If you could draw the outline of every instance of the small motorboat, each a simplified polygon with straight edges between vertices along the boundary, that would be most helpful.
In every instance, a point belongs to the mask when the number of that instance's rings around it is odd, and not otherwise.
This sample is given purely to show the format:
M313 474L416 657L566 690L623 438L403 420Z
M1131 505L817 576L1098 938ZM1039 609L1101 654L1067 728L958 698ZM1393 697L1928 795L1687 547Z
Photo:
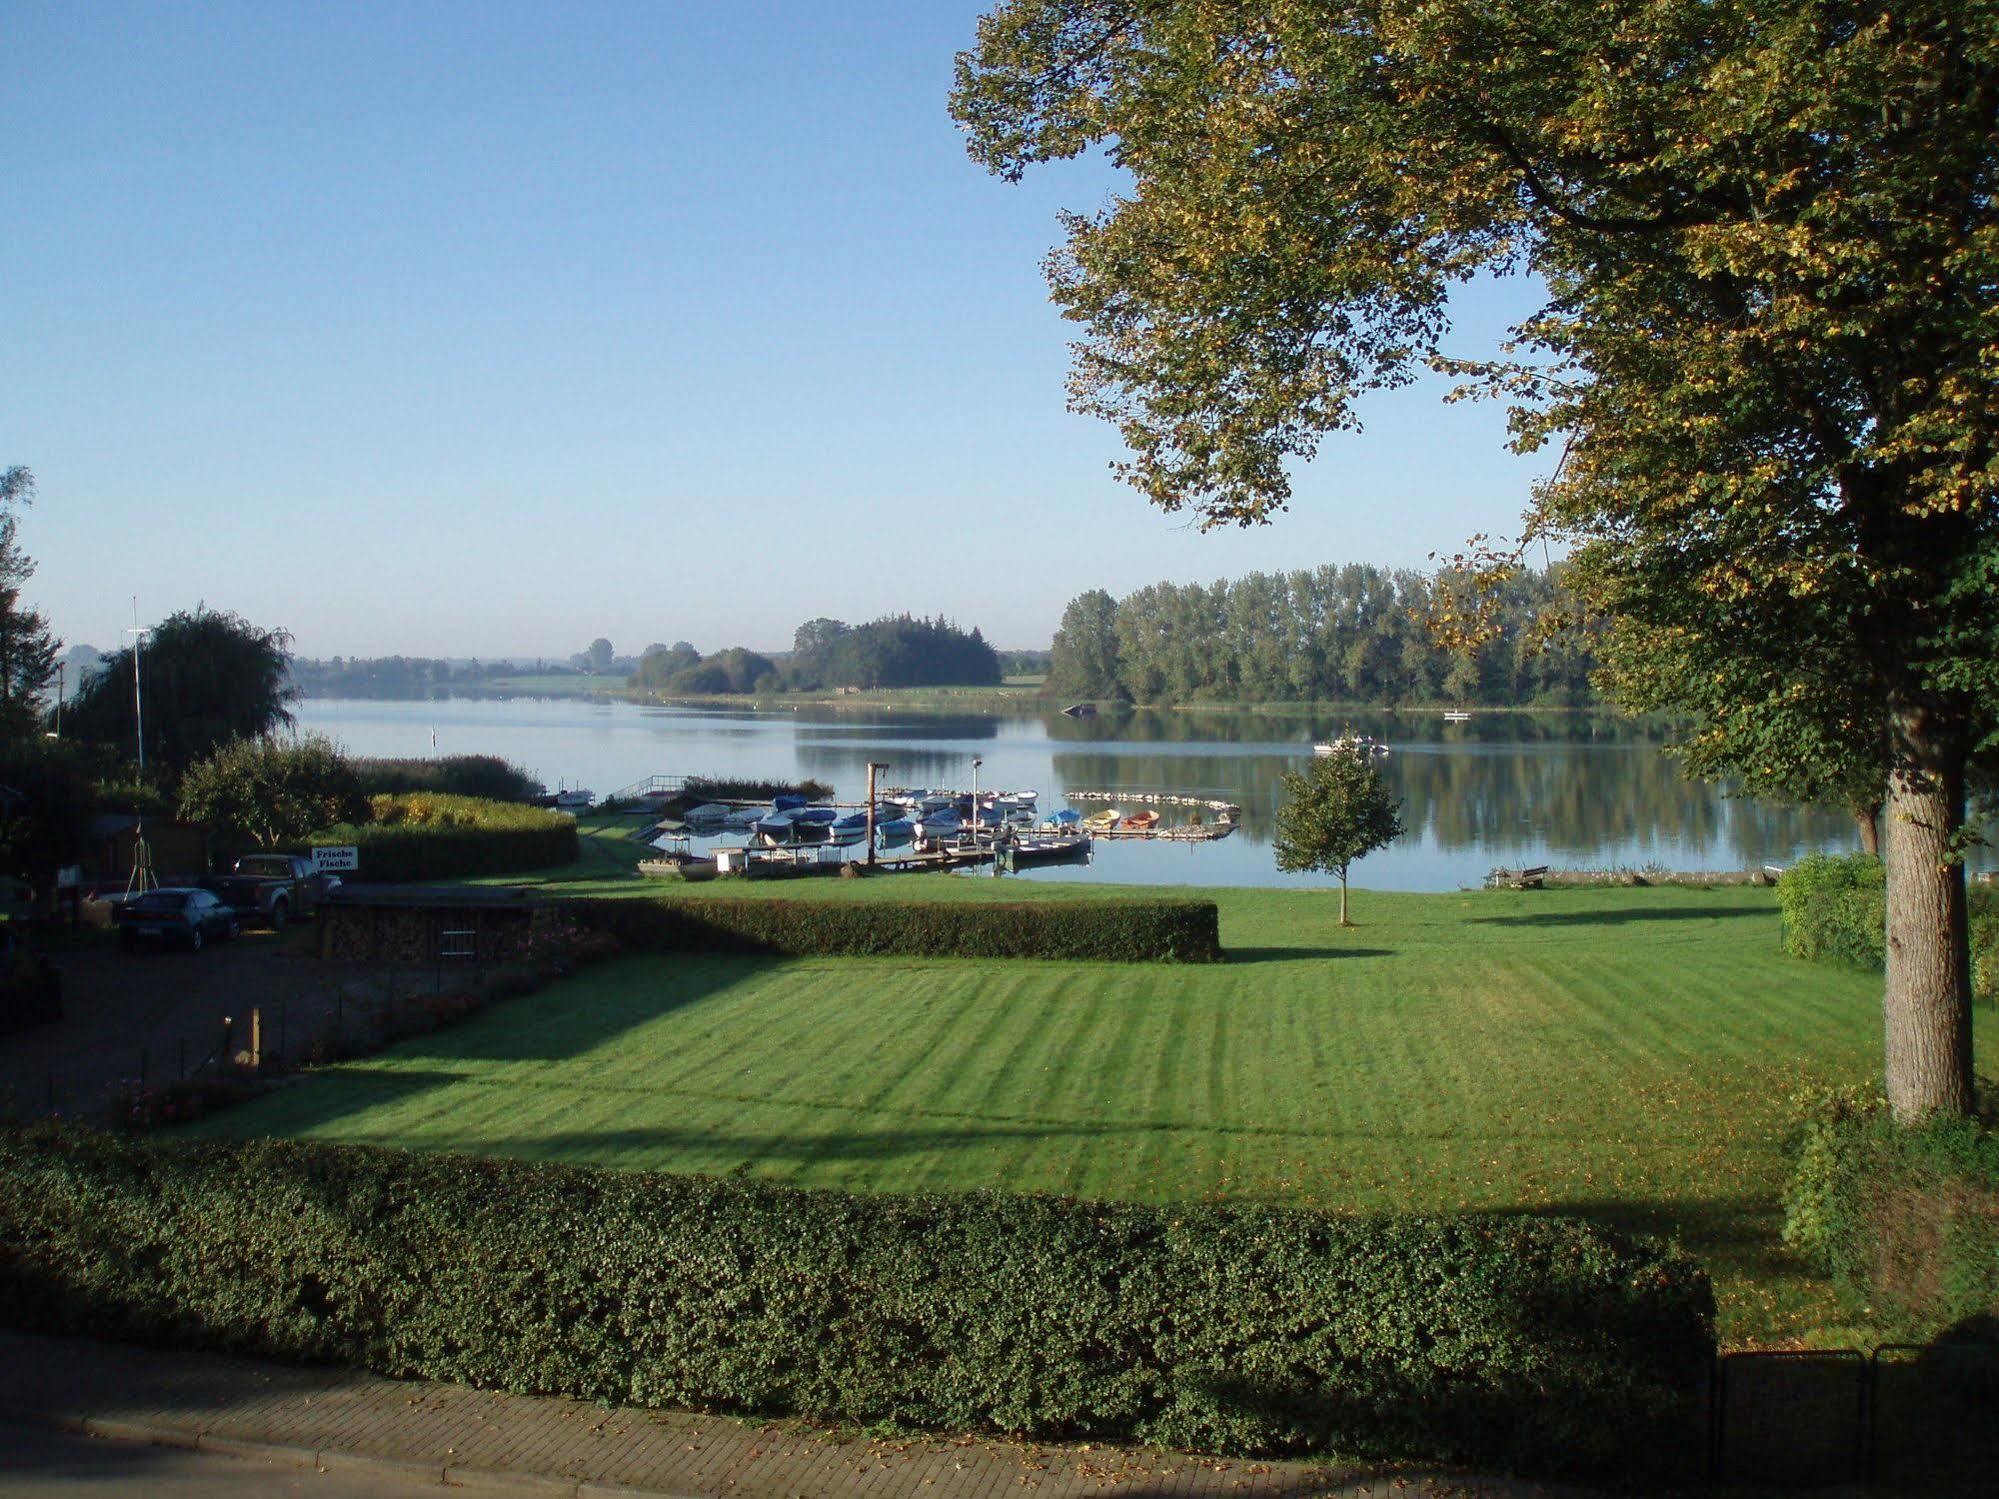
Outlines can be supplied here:
M594 794L588 790L580 788L558 790L555 796L555 806L562 809L573 810L587 809L594 803Z
M786 846L796 841L796 825L792 816L785 812L775 812L757 820L752 826L751 831L764 842L773 846Z
M956 799L952 794L940 792L925 792L918 796L916 804L918 811L922 813L933 813L952 807Z
M866 838L868 818L866 812L853 812L835 819L830 825L830 839L834 844L843 846L861 843Z
M955 812L947 808L941 808L926 814L914 824L914 836L926 840L933 840L954 837L963 831L964 823Z
M892 847L909 842L915 836L916 822L906 817L898 817L883 821L878 821L875 829L877 841L882 847Z
M784 813L809 805L809 798L803 794L787 793L775 796L772 803L773 811L780 813Z
M1366 757L1387 756L1390 752L1389 746L1369 735L1354 735L1348 734L1326 742L1315 743L1313 749L1315 756L1326 757L1342 753L1348 753Z

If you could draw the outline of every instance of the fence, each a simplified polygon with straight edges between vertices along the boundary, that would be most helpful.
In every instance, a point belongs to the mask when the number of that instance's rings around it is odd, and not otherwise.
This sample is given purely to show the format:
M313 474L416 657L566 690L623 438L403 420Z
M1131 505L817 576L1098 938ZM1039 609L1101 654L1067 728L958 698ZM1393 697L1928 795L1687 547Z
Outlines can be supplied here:
M1870 1353L1855 1349L1728 1353L1718 1359L1709 1419L1709 1467L1718 1481L1800 1486L1879 1481L1941 1492L1972 1492L1999 1470L1999 1343L1985 1341L1879 1346Z

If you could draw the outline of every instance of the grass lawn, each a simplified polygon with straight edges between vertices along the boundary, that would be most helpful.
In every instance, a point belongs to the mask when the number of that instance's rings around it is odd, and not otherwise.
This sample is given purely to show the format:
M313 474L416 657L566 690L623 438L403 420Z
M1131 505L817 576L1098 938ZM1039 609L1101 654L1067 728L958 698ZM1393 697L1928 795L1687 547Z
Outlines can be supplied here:
M1715 1271L1730 1343L1836 1336L1829 1297L1784 1257L1776 1241L1786 1099L1806 1083L1867 1079L1879 1071L1879 977L1806 964L1780 954L1773 896L1759 890L1621 889L1436 895L1358 893L1355 929L1340 931L1328 893L1216 890L1230 962L1209 966L846 959L626 958L377 1057L333 1067L203 1126L214 1133L290 1135L714 1173L744 1171L805 1184L885 1191L985 1187L1157 1200L1235 1198L1364 1210L1576 1212L1679 1238ZM691 893L822 899L1077 899L1108 889L930 875L692 887Z

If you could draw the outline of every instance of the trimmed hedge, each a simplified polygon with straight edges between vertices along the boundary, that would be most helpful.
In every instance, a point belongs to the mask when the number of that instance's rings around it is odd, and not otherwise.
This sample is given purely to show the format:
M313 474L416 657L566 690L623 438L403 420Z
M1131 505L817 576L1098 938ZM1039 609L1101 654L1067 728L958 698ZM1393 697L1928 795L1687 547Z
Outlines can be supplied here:
M334 827L312 835L311 845L357 845L359 852L359 881L400 882L515 873L575 862L581 852L575 820L567 814L514 803L422 792L376 795L370 799L372 820L365 824Z
M805 956L937 956L1082 960L1214 962L1221 958L1218 909L1211 901L1091 900L998 903L964 902L945 903L721 898L619 899L582 902L584 922L637 951L703 951Z
M15 1326L147 1338L593 1400L1072 1439L1134 1440L1238 1454L1312 1453L1525 1467L1655 1469L1696 1448L1697 1396L1712 1354L1712 1294L1705 1273L1676 1251L1571 1220L1508 1216L1350 1218L1248 1206L1152 1207L997 1194L866 1196L757 1183L298 1142L180 1143L43 1126L0 1132L0 1319Z
M1785 1195L1784 1241L1835 1281L1850 1304L1888 1336L1923 1342L1967 1322L1999 1318L1999 1130L1981 1119L1943 1119L1912 1127L1895 1125L1879 1092L1852 1089L1820 1095L1806 1102L1793 1142L1794 1172Z
M1885 959L1885 874L1881 859L1863 852L1845 856L1809 855L1784 873L1778 884L1785 949L1794 956L1879 970ZM1985 1002L1999 1000L1999 903L1984 886L1969 892L1969 928L1974 996Z

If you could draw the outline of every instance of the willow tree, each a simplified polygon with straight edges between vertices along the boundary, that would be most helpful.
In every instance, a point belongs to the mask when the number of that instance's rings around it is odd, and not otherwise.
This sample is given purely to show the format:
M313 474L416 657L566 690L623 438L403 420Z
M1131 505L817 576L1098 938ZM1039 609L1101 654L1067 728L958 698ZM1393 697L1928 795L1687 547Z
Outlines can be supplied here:
M1999 628L1995 487L1999 487L1999 232L1992 195L1999 126L1999 28L1993 0L1379 0L1007 0L983 19L952 101L975 158L1003 177L1102 146L1128 180L1101 214L1073 218L1048 270L1057 302L1088 331L1077 347L1072 399L1118 423L1132 452L1123 472L1151 501L1211 526L1262 521L1288 500L1287 463L1356 421L1357 398L1438 367L1509 403L1516 448L1559 444L1565 457L1530 505L1525 534L1567 539L1584 599L1615 622L1612 676L1666 630L1692 681L1789 648L1851 662L1883 768L1889 905L1885 1010L1888 1095L1901 1118L1970 1107L1971 1043L1963 866L1966 758L1991 734ZM1530 273L1546 298L1499 349L1450 344L1450 293L1479 273ZM1779 711L1717 703L1705 691L1683 701L1712 730L1783 735Z

